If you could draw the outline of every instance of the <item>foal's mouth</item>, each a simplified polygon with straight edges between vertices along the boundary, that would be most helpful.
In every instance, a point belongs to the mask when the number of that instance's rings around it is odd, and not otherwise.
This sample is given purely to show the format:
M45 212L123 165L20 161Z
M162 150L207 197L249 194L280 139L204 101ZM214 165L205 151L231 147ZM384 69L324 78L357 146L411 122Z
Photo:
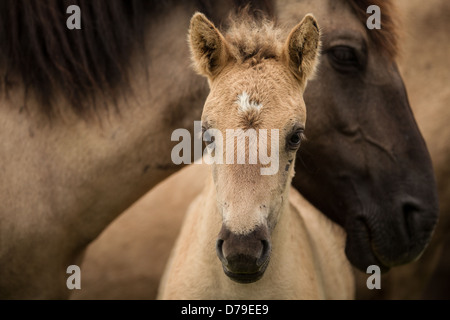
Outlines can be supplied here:
M265 272L269 262L270 258L268 257L265 261L260 267L258 271L254 272L241 272L231 271L223 264L222 263L224 273L232 280L238 283L245 284L247 284L255 282L261 279L263 276Z

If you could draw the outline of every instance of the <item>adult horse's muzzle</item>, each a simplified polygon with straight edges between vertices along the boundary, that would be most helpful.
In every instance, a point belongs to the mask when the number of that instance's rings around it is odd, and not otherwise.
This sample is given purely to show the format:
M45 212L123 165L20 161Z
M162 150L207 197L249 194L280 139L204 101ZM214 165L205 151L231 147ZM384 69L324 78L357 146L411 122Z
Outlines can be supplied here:
M349 220L346 226L347 233L346 252L347 256L354 266L365 272L369 265L378 265L382 272L386 272L392 267L409 263L418 259L426 248L435 227L438 215L438 211L437 207L433 207L433 201L426 206L410 200L406 201L397 200L398 204L391 204L393 214L387 216L382 212L373 209L370 214L361 214L355 218Z
M258 227L251 232L243 235L232 232L223 224L216 243L216 252L222 264L224 272L230 279L239 283L251 283L261 279L269 263L271 250L270 235L267 227L263 226Z

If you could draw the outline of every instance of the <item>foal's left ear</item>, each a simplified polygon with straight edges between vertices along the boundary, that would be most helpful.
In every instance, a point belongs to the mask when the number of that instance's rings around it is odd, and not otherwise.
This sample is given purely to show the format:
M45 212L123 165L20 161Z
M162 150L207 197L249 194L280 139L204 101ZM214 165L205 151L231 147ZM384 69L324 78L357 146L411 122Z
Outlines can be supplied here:
M291 70L297 78L301 81L303 86L306 84L307 79L313 75L317 64L318 64L318 59L320 47L320 31L317 22L312 14L307 14L298 25L293 28L289 35L284 48L284 56Z

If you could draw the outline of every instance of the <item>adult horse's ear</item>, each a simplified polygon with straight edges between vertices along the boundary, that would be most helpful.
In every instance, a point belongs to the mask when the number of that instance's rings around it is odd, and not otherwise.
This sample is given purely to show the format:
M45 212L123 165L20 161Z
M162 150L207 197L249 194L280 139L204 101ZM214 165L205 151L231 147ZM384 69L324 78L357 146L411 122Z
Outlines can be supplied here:
M317 22L312 14L307 14L298 25L293 28L289 35L284 48L284 56L291 70L298 79L305 85L307 79L313 75L317 64L318 64L318 59L320 47L320 31Z
M191 19L189 33L189 41L192 55L197 71L201 74L211 78L215 77L222 69L229 57L226 41L222 35L212 22L207 19L205 15L197 12Z

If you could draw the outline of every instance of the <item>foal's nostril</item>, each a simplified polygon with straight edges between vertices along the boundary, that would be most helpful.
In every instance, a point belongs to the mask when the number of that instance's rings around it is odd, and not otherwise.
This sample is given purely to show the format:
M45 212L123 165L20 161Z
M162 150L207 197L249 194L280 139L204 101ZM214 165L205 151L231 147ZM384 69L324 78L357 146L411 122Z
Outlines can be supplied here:
M228 262L226 258L224 257L223 252L223 246L224 240L220 239L219 238L216 242L216 252L220 260L224 266L227 266L228 264Z
M266 240L261 240L263 247L261 255L258 259L257 261L257 265L258 267L262 265L267 262L270 255L271 249L271 247L270 242Z

